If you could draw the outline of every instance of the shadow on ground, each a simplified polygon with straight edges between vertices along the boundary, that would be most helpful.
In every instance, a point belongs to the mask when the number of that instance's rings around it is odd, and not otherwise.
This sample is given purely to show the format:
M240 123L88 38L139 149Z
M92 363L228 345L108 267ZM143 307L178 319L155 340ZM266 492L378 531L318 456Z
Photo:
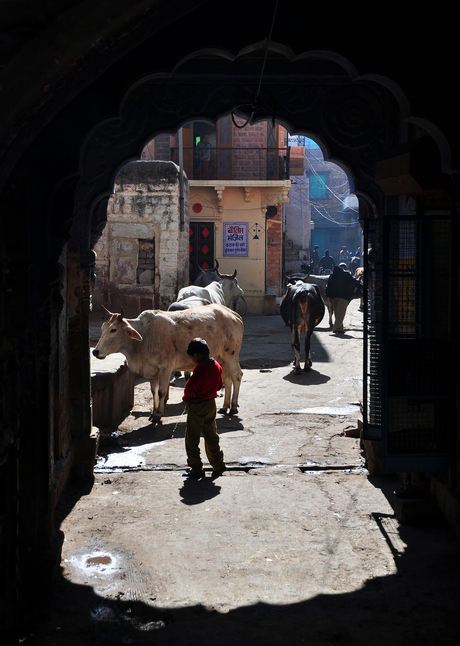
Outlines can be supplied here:
M368 580L362 588L346 594L321 594L301 602L283 605L260 603L235 609L225 614L198 605L170 608L154 608L154 598L151 605L127 599L120 593L116 599L101 598L91 586L72 584L60 574L56 585L51 612L21 636L21 643L48 646L114 646L127 644L165 646L257 646L349 644L372 644L376 646L457 646L460 626L458 608L459 553L454 536L445 525L412 527L398 524L392 516L384 515L378 521L382 533L381 540L389 541L397 569L396 574ZM200 482L185 480L180 493L184 505L198 504L218 495L220 490L218 482L209 479ZM62 500L59 511L61 522L84 493L75 489ZM372 482L389 497L393 482L375 477ZM216 589L216 605L220 599Z

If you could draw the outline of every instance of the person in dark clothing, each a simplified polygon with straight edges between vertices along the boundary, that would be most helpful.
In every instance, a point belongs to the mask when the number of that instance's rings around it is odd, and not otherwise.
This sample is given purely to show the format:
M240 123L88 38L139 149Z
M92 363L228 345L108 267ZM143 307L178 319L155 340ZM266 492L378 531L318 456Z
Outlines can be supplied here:
M329 255L329 250L325 250L325 254L321 259L318 266L319 266L322 271L328 270L331 271L333 270L335 266L335 262L333 258Z
M320 260L319 249L319 245L315 245L314 248L311 259L311 263L313 268L313 272L311 273L315 273L318 267Z
M185 437L185 444L187 456L187 462L190 467L188 475L192 477L201 478L205 476L199 448L201 433L204 438L206 455L213 469L213 478L221 475L226 467L223 453L220 446L216 423L216 408L215 397L223 385L222 368L216 360L209 356L209 348L205 340L197 338L188 343L187 353L192 359L196 366L185 385L183 399L187 405L187 419Z
M325 292L327 298L329 298L332 306L334 316L333 333L344 333L343 322L349 302L354 298L359 298L363 296L362 288L362 284L347 271L345 263L341 263L339 266L335 267L333 272L329 277Z

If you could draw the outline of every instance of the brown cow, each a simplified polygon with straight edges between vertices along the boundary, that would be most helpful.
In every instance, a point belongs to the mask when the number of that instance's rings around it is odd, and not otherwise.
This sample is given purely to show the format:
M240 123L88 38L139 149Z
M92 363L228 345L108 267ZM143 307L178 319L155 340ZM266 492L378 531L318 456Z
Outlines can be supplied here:
M325 306L317 285L304 283L300 281L294 285L290 285L282 299L280 307L280 313L284 321L291 329L291 345L295 352L295 374L301 374L300 361L300 333L304 331L305 337L305 363L304 370L309 372L312 364L310 351L311 339L314 328L322 321L325 311Z
M210 349L210 353L222 366L225 391L224 402L219 412L237 413L239 391L242 377L242 373L239 363L239 354L243 337L243 323L240 316L226 307L218 304L213 304L181 311L169 312L157 310L146 310L135 319L125 319L122 314L110 313L110 317L102 326L102 335L93 352L94 356L101 359L112 353L120 352L126 356L129 368L134 372L150 380L153 402L152 421L159 421L164 413L164 405L168 395L170 378L173 371L192 371L195 366L186 351L189 343L193 338L199 337L206 340Z

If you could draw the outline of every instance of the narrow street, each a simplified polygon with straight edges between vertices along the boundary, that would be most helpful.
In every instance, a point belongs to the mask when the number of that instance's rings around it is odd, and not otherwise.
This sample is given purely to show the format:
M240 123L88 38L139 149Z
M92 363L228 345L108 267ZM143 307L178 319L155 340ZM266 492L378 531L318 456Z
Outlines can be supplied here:
M183 377L172 384L164 421L156 427L147 421L151 402L149 383L141 382L136 386L135 409L101 445L92 491L70 490L59 505L60 527L65 535L62 569L51 614L34 643L55 646L144 644L178 646L224 646L352 644L449 646L458 643L458 606L459 557L457 539L442 522L420 526L399 525L394 515L392 491L402 484L393 477L369 477L356 432L362 398L362 316L353 300L345 320L345 335L331 334L326 316L313 335L312 372L294 376L289 332L280 317L245 317L245 340L240 358L243 374L238 416L218 415L217 424L228 469L220 478L212 479L209 464L204 481L185 478Z

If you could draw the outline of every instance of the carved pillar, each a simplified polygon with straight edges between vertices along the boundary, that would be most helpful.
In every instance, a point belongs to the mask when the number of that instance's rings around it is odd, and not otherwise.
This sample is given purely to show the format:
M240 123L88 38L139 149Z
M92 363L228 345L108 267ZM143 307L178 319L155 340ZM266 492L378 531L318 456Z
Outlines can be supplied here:
M221 214L223 211L223 191L225 190L225 186L215 186L215 188L217 195L218 212Z

